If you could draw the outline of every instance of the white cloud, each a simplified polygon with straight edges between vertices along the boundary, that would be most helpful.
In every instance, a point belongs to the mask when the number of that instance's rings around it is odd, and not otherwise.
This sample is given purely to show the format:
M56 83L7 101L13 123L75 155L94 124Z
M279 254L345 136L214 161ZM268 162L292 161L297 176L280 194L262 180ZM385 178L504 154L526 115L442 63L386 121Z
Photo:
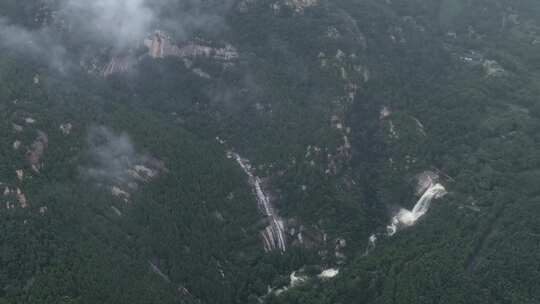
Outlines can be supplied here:
M148 159L144 155L137 153L129 137L126 133L122 133L118 134L105 127L93 127L89 129L88 139L88 143L90 147L90 158L93 166L83 169L83 173L88 176L101 181L108 181L125 182L130 179L128 171L131 167L138 163L143 163Z
M62 6L60 15L67 19L72 24L76 24L79 31L105 39L116 47L121 48L131 46L142 39L150 30L153 24L157 19L156 12L151 9L146 5L144 0L66 0Z
M96 56L96 49L105 50L111 48L115 51L123 51L137 46L148 35L157 29L163 29L172 33L178 38L189 38L190 34L198 31L215 32L221 31L225 26L224 15L231 6L232 0L181 0L177 1L169 0L58 0L54 6L50 4L49 8L53 16L50 22L39 28L30 29L20 25L16 19L9 19L9 14L4 18L0 17L0 46L9 48L25 55L29 55L46 60L50 65L65 71L69 67L78 66L80 59L74 59L82 56ZM77 54L72 51L90 50L88 54Z

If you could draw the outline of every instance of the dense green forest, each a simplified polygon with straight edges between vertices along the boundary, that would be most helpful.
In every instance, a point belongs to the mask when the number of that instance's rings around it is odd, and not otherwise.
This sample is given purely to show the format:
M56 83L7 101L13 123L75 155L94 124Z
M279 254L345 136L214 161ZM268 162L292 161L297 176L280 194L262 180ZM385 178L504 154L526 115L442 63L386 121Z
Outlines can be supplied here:
M317 0L159 1L5 0L0 2L0 255L0 303L361 303L539 303L540 195L536 187L540 179L540 102L540 3L532 0L417 0L395 1L361 0ZM401 207L411 211L422 195L415 191L417 180L425 171L435 175L446 190L417 222L392 234L387 228ZM281 226L287 247L282 250L267 250L264 230ZM258 182L274 210L261 212ZM233 151L250 161L247 169L230 156ZM328 270L340 270L327 278Z

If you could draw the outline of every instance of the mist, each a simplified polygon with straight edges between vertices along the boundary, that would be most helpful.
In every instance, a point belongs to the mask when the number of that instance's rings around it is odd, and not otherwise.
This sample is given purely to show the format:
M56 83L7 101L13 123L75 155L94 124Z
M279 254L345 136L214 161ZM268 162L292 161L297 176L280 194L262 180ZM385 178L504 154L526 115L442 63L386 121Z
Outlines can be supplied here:
M59 70L65 70L66 66L67 51L65 47L57 41L58 39L51 28L45 27L39 29L33 30L11 23L7 18L0 17L0 47L9 49L17 52L22 55L29 56L36 58L44 59L48 65Z
M95 0L91 1L81 0L67 0L61 5L60 12L60 16L74 26L77 32L81 34L85 34L96 39L102 39L115 48L120 49L132 46L145 37L158 19L157 12L149 8L146 4L144 0Z
M129 170L135 163L142 163L148 158L137 152L129 136L125 133L116 133L106 127L91 127L89 131L87 140L89 147L89 154L91 165L82 169L83 175L103 182L112 181L123 183L130 180Z
M47 3L46 17L32 28L18 24L16 16L0 16L0 47L10 49L20 54L39 58L52 67L63 70L80 65L80 56L93 57L109 53L123 53L131 51L140 46L145 38L157 30L164 30L175 39L186 40L192 38L193 34L219 32L226 28L225 15L232 6L233 1L229 0L217 2L213 1L193 0L174 1L170 0L92 0L59 0L54 3ZM87 51L91 49L90 54L81 54L76 52Z

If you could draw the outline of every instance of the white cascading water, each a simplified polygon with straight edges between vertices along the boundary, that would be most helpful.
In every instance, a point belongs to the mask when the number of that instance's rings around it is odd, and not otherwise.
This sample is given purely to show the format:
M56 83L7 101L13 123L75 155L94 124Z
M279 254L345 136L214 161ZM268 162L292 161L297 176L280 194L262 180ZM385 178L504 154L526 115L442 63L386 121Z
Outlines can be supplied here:
M260 233L263 240L265 251L271 251L277 249L284 251L286 250L285 228L282 220L276 213L269 197L264 191L262 186L262 182L260 178L253 174L251 166L248 160L243 158L236 153L229 151L227 154L229 158L233 158L237 162L248 177L249 183L252 187L257 199L258 208L269 221L269 225Z
M389 236L394 235L397 231L399 227L404 227L413 226L417 221L420 218L426 214L430 207L432 200L439 198L443 196L447 193L445 188L441 184L438 183L430 185L421 197L417 202L412 210L410 211L402 208L392 219L391 224L387 226L387 232Z
M333 278L339 274L339 269L335 268L330 268L322 271L317 277L321 279L329 279Z
M418 178L418 183L416 193L421 196L415 205L412 210L401 208L397 214L393 216L390 224L386 228L386 234L379 233L371 235L364 255L368 255L375 247L377 239L382 236L382 237L386 236L391 237L401 228L413 226L419 219L427 213L433 200L440 198L447 194L445 187L441 184L436 182L438 180L438 176L432 172L423 172Z

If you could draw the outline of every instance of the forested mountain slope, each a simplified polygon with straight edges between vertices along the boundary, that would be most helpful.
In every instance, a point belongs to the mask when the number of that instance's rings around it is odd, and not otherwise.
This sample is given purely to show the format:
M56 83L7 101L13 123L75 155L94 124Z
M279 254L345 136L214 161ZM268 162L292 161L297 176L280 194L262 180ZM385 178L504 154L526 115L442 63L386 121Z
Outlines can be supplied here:
M0 228L0 303L532 303L540 301L538 288L539 197L535 186L540 176L538 82L540 35L540 5L533 1L410 0L406 1L338 0L141 1L8 0L0 2Z

